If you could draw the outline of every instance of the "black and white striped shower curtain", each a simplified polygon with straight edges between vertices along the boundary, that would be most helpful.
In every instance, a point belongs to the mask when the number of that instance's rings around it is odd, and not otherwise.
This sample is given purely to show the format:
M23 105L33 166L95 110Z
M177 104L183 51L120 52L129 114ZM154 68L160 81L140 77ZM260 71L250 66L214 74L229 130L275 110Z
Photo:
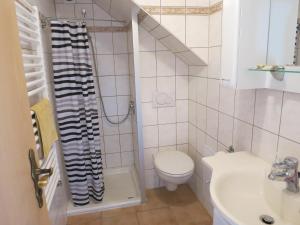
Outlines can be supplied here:
M85 24L81 23L73 23L58 21L51 21L52 39L52 46L55 96L56 108L58 124L70 189L74 205L85 205L89 203L91 198L97 201L102 201L104 190L102 160L101 158L99 124L96 97L93 80L93 75L89 52L89 47L87 31Z

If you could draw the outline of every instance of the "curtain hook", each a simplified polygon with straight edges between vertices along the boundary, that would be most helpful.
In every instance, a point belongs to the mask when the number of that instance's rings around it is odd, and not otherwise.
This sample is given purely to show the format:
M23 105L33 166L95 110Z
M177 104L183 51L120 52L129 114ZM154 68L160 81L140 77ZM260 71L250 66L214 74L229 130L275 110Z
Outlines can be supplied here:
M86 20L85 22L87 12L86 9L83 8L81 11L83 19L83 24L86 24Z

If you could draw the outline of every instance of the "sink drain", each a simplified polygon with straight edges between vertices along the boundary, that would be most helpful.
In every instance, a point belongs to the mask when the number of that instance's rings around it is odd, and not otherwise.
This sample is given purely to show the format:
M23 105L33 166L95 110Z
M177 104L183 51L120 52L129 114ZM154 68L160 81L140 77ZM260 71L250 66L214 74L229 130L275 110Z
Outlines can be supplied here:
M266 215L262 215L261 217L260 215L260 220L265 224L274 224L275 222L273 217Z

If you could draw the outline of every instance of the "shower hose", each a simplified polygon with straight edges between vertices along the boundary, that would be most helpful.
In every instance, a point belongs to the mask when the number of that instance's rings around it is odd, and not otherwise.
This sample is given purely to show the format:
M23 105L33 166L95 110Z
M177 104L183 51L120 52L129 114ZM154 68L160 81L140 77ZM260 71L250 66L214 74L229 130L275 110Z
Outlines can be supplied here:
M131 110L134 111L134 102L132 101L129 102L128 110L127 113L123 119L119 121L113 121L108 117L107 112L105 108L104 102L103 99L101 92L100 84L99 79L97 62L95 56L95 54L94 45L91 37L89 33L88 35L88 38L90 42L92 51L93 60L95 67L95 72L97 84L99 92L99 96L103 111L103 113L107 121L111 124L116 125L124 123L128 118L131 112Z

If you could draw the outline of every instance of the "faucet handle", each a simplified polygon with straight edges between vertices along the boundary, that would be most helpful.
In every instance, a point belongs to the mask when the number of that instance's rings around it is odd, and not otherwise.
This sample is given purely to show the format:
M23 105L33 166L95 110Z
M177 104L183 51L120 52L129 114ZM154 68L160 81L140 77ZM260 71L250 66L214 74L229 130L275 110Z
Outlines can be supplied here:
M290 168L294 168L297 169L298 167L298 159L294 157L287 157L284 159L284 163Z

